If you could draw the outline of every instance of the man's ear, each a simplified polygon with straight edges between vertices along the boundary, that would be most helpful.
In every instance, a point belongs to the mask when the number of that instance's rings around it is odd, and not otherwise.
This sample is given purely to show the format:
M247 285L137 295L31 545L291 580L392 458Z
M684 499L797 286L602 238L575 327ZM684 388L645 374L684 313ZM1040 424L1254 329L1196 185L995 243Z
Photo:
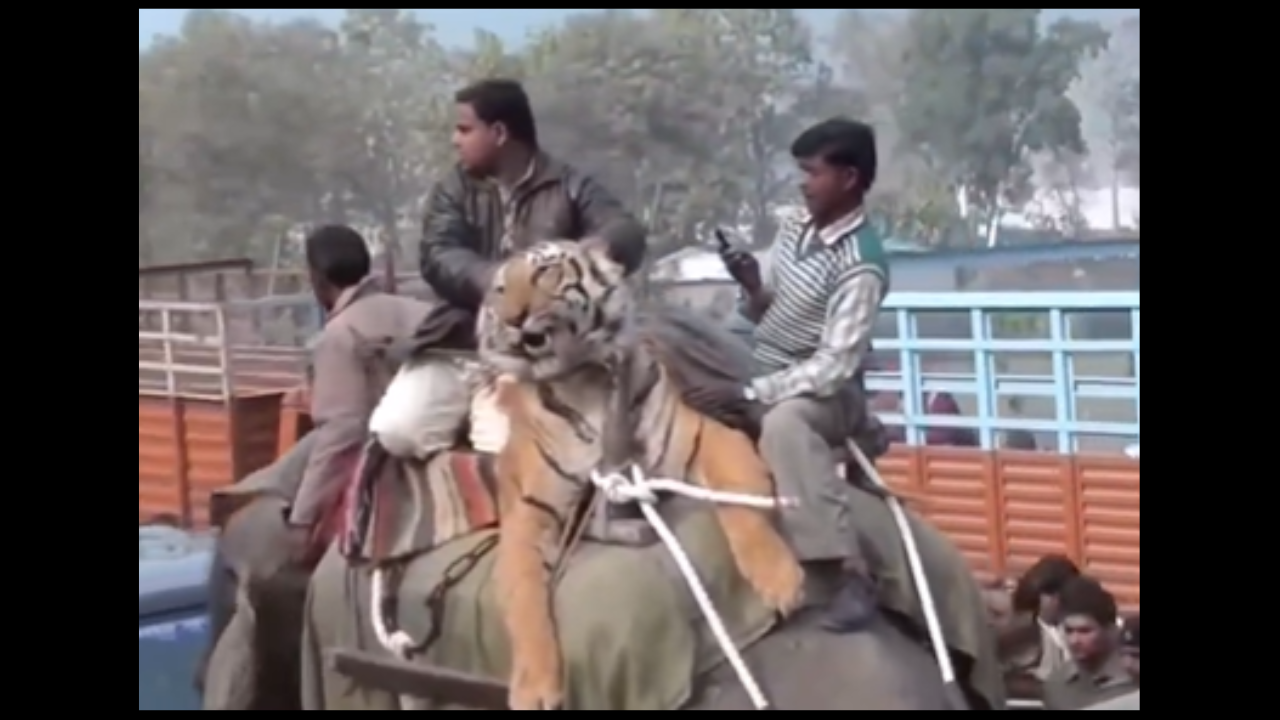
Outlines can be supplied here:
M848 168L845 173L844 184L844 189L851 192L856 189L857 189L861 182L860 172L853 168Z
M620 283L625 277L625 268L613 259L609 244L605 240L595 237L581 239L580 244L587 258L610 283Z

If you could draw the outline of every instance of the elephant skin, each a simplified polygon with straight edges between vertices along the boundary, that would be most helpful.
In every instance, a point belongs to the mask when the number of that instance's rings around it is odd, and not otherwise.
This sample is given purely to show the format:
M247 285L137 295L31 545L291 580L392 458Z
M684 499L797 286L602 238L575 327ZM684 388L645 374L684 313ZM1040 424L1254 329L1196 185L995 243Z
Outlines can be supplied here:
M284 512L286 501L270 495L261 495L248 502L230 518L219 538L209 579L210 643L197 678L205 709L301 710L299 683L302 622L309 572L291 561ZM245 666L255 668L252 677L246 677Z
M901 629L890 612L863 633L836 636L821 629L818 608L803 610L742 654L776 710L952 710L936 662L926 646ZM376 643L369 619L370 584L368 571L352 570L332 547L317 569L308 595L303 647L303 707L310 710L391 710L403 707L400 697L377 689L361 687L327 667L322 656L326 649L346 648L371 650ZM728 662L714 669L695 685L693 700L683 710L749 710L754 708Z

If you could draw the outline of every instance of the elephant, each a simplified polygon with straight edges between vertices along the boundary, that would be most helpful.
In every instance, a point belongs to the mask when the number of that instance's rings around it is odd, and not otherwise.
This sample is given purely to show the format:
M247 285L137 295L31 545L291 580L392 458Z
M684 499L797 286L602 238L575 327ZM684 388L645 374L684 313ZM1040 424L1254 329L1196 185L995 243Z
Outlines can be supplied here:
M805 591L811 604L744 648L743 657L768 696L773 710L924 710L1004 708L1003 680L995 652L995 638L987 619L980 589L952 544L918 519L915 529L934 592L943 608L944 624L959 637L966 650L953 649L950 654L960 683L949 687L943 681L920 622L899 598L905 586L900 559L883 564L888 581L883 616L869 628L857 634L832 634L821 628L819 611L836 578L810 577ZM406 709L406 699L342 676L326 660L326 651L351 648L384 655L371 620L371 573L365 568L353 567L334 549L322 560L312 580L304 628L302 689L305 709ZM721 662L692 680L687 698L677 707L612 707L607 709L753 710L752 703L729 664ZM873 541L878 556L894 553L888 522L867 524L881 536ZM428 614L416 595L399 599L415 613ZM460 617L460 636L473 636L468 619ZM869 507L879 499L869 495L858 499ZM447 707L450 696L428 698ZM412 578L414 560L405 575ZM471 669L447 667L455 673ZM497 624L496 615L484 616Z
M298 680L303 607L310 578L310 568L294 560L285 520L290 500L305 467L314 436L308 434L276 462L253 473L214 498L215 525L221 525L205 587L210 623L207 647L196 671L195 684L203 699L204 709L239 710L300 710Z
M919 595L912 586L901 540L881 496L864 491L856 504L871 516L857 518L857 527L867 533L884 582L884 614L874 625L857 634L835 635L820 629L817 608L823 604L836 580L811 574L805 594L811 604L745 646L744 657L765 688L775 709L853 710L862 709L954 709L962 703L975 709L1003 708L1004 694L994 635L988 623L980 589L956 547L928 523L914 516L914 529L933 591L944 616L951 653L959 684L945 685L926 637ZM235 602L238 612L222 614L234 619L245 602L269 607L284 621L260 622L236 642L258 660L252 681L222 694L230 696L213 703L255 709L401 709L402 697L354 682L336 673L324 657L327 651L338 649L378 650L367 610L372 589L368 570L350 565L334 545L311 575L304 608L297 588L306 571L280 564L271 582L260 583L251 591L237 590L227 562L219 562L211 579L224 606ZM691 388L690 405L714 411L715 392L697 397L698 386L724 388L750 364L750 352L741 343L705 322L686 316L667 328L666 347L686 351L666 360L684 363L677 373ZM752 708L729 665L722 663L697 676L680 706L660 709L721 710ZM257 530L240 532L241 541L258 534L257 542L267 542L283 512L276 497L262 494L239 511L222 535L226 541L237 521ZM214 623L225 639L234 622ZM750 418L736 418L732 425L741 428ZM207 677L218 675L212 661Z

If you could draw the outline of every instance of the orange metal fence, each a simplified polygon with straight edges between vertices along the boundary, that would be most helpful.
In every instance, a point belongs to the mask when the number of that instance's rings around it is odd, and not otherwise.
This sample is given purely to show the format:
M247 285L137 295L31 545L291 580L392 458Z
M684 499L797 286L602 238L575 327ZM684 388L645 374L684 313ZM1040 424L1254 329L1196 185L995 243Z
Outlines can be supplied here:
M1140 606L1140 461L1109 455L1061 455L1053 453L899 445L878 463L890 485L921 498L917 508L959 545L978 573L989 576L1013 576L1047 553L1065 553L1105 583L1126 607Z

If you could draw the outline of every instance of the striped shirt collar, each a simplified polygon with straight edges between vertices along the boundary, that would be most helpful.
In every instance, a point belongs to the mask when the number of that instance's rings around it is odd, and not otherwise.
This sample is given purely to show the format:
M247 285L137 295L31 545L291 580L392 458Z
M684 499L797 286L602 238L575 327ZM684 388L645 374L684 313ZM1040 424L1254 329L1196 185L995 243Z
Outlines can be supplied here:
M830 247L846 236L858 230L865 222L865 215L862 208L858 208L822 229L815 231L812 219L806 219L805 224L805 240L811 240L815 237L823 246Z

